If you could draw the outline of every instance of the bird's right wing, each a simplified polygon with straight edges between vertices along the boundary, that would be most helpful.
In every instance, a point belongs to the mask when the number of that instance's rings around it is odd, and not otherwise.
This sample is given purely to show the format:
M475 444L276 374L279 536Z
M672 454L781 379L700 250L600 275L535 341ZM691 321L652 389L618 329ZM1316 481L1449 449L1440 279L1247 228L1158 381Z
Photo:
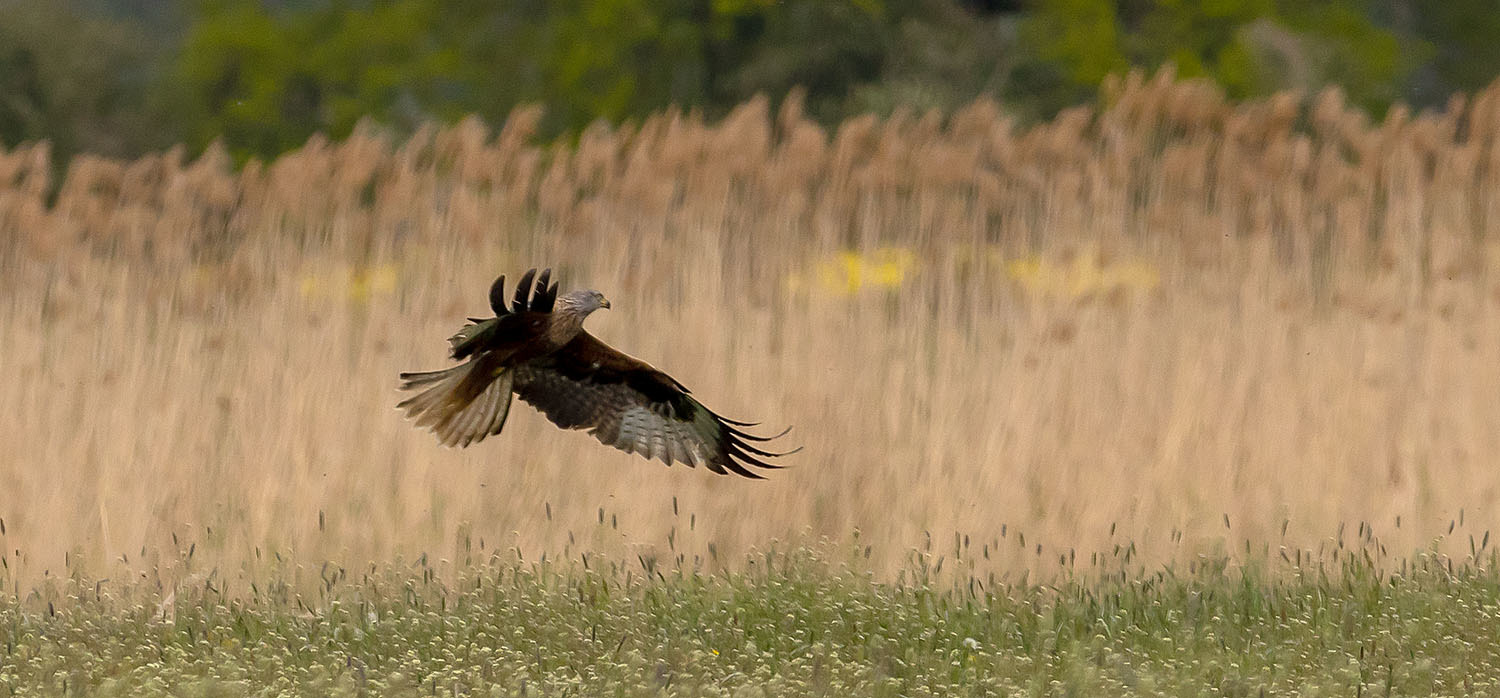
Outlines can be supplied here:
M693 466L701 465L718 474L729 472L752 478L761 478L751 468L781 468L764 459L796 452L775 453L750 444L776 438L751 435L742 429L754 425L727 420L700 404L677 380L639 360L615 350L583 331L572 342L550 355L519 364L513 368L516 395L538 409L556 425L568 429L586 429L604 444L668 463L680 462Z

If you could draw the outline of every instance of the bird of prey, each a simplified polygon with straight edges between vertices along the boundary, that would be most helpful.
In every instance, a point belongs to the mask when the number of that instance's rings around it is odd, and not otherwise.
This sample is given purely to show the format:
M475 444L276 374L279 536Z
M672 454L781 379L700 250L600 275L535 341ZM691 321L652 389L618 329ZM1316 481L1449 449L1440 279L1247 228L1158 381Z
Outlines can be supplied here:
M501 432L508 415L512 392L544 414L553 424L565 429L586 429L603 444L666 462L703 466L715 473L761 478L752 468L778 468L765 459L789 455L800 448L778 454L753 445L785 435L786 431L771 437L752 435L745 430L756 425L723 418L697 401L681 383L651 365L611 348L581 328L586 317L597 309L612 307L599 291L580 290L558 295L558 284L549 285L550 269L537 276L535 268L523 275L507 308L503 274L491 286L489 297L495 318L473 319L449 339L452 359L464 362L442 371L401 373L401 389L421 391L397 405L419 426L431 429L444 445L464 447Z

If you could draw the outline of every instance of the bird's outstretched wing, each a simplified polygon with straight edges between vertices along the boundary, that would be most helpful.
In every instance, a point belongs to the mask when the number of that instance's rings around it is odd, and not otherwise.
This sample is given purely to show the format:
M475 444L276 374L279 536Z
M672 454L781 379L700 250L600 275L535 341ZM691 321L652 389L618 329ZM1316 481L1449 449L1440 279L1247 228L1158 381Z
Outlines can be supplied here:
M525 326L524 317L531 313L551 313L554 308L559 284L555 282L549 286L550 269L544 269L538 277L534 268L525 273L516 285L512 303L508 308L505 299L505 275L500 275L492 285L489 292L489 301L497 317L487 319L473 318L449 339L451 359L461 360L487 347L515 339L518 334L517 329ZM532 283L534 276L537 280L533 289ZM516 316L514 320L506 321L511 316Z
M515 393L562 429L588 429L601 443L668 463L681 462L695 467L701 464L717 474L731 473L752 478L761 478L752 468L781 468L765 459L796 453L800 448L780 453L764 450L752 444L785 435L786 430L772 437L755 436L743 430L755 424L729 420L715 414L689 395L689 391L674 379L646 363L615 350L584 331L577 338L553 354L517 365L512 369Z

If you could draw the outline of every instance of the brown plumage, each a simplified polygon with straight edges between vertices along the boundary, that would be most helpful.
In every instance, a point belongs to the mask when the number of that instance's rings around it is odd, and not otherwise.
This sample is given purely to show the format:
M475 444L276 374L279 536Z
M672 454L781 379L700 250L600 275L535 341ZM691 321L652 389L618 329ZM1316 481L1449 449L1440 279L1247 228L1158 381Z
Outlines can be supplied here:
M611 306L597 290L575 291L559 296L557 283L549 285L550 269L537 276L534 268L523 276L507 309L503 275L490 287L490 302L497 317L472 320L449 340L453 359L465 362L442 371L401 373L402 389L421 391L398 404L418 425L432 430L444 445L465 447L503 430L513 392L563 429L585 429L606 445L664 461L706 466L710 471L760 478L751 468L778 468L766 460L796 452L775 453L752 445L778 438L752 435L744 430L755 425L723 418L702 405L677 380L646 363L611 348L582 329L583 320L595 310Z

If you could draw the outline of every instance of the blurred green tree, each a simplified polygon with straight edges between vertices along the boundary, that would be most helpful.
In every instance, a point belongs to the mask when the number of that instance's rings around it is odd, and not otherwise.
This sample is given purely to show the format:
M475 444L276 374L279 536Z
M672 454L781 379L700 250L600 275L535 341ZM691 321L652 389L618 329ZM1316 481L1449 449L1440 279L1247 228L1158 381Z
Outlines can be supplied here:
M450 121L471 113L498 124L520 103L544 103L544 136L576 131L595 119L626 120L675 104L717 117L758 92L779 99L794 87L804 87L808 112L828 125L866 111L888 112L899 107L950 111L980 96L1003 96L1009 109L1043 119L1063 107L1094 100L1103 77L1136 66L1176 65L1179 75L1211 77L1236 98L1338 82L1353 101L1376 113L1398 98L1424 106L1441 103L1452 89L1478 90L1500 71L1500 7L1488 0L1112 0L417 0L0 0L0 144L49 138L60 158L81 150L128 156L184 140L196 148L221 138L237 157L269 157L301 144L316 131L342 138L365 116L403 133L428 120Z
M1313 88L1329 82L1341 84L1352 101L1379 113L1399 96L1399 88L1427 53L1426 43L1375 24L1368 0L1038 0L1021 29L1023 59L1010 90L1013 95L1029 95L1044 114L1089 97L1105 75L1135 65L1154 68L1170 61L1182 77L1208 77L1222 85L1231 97L1243 98L1282 89Z
M1500 71L1500 6L1493 0L1446 0L1442 2L1422 2L1418 0L1388 0L1389 4L1384 10L1391 23L1403 28L1432 47L1430 63L1419 70L1413 84L1409 85L1404 97L1421 105L1441 104L1452 91L1475 91L1488 86Z
M428 119L450 120L473 112L497 122L522 101L546 101L553 131L578 127L595 118L619 120L671 104L700 105L709 97L721 42L732 40L740 17L771 11L771 0L567 0L502 3L430 0L332 2L272 10L253 0L202 3L184 41L177 65L177 94L197 145L221 135L238 155L270 155L299 144L317 130L345 136L364 115L404 129Z
M186 34L177 62L172 89L190 139L198 146L221 136L235 154L270 156L301 144L312 134L323 130L338 138L348 134L363 116L407 129L429 119L455 119L469 108L453 76L461 74L463 56L451 45L436 39L441 2L427 1L376 3L357 9L335 2L314 10L274 12L255 2L206 3Z
M169 128L162 128L160 105L154 100L152 87L163 57L139 25L126 21L91 15L79 11L71 2L39 3L0 0L0 145L14 145L24 141L51 140L55 156L64 159L81 150L122 157L171 144L177 135Z

